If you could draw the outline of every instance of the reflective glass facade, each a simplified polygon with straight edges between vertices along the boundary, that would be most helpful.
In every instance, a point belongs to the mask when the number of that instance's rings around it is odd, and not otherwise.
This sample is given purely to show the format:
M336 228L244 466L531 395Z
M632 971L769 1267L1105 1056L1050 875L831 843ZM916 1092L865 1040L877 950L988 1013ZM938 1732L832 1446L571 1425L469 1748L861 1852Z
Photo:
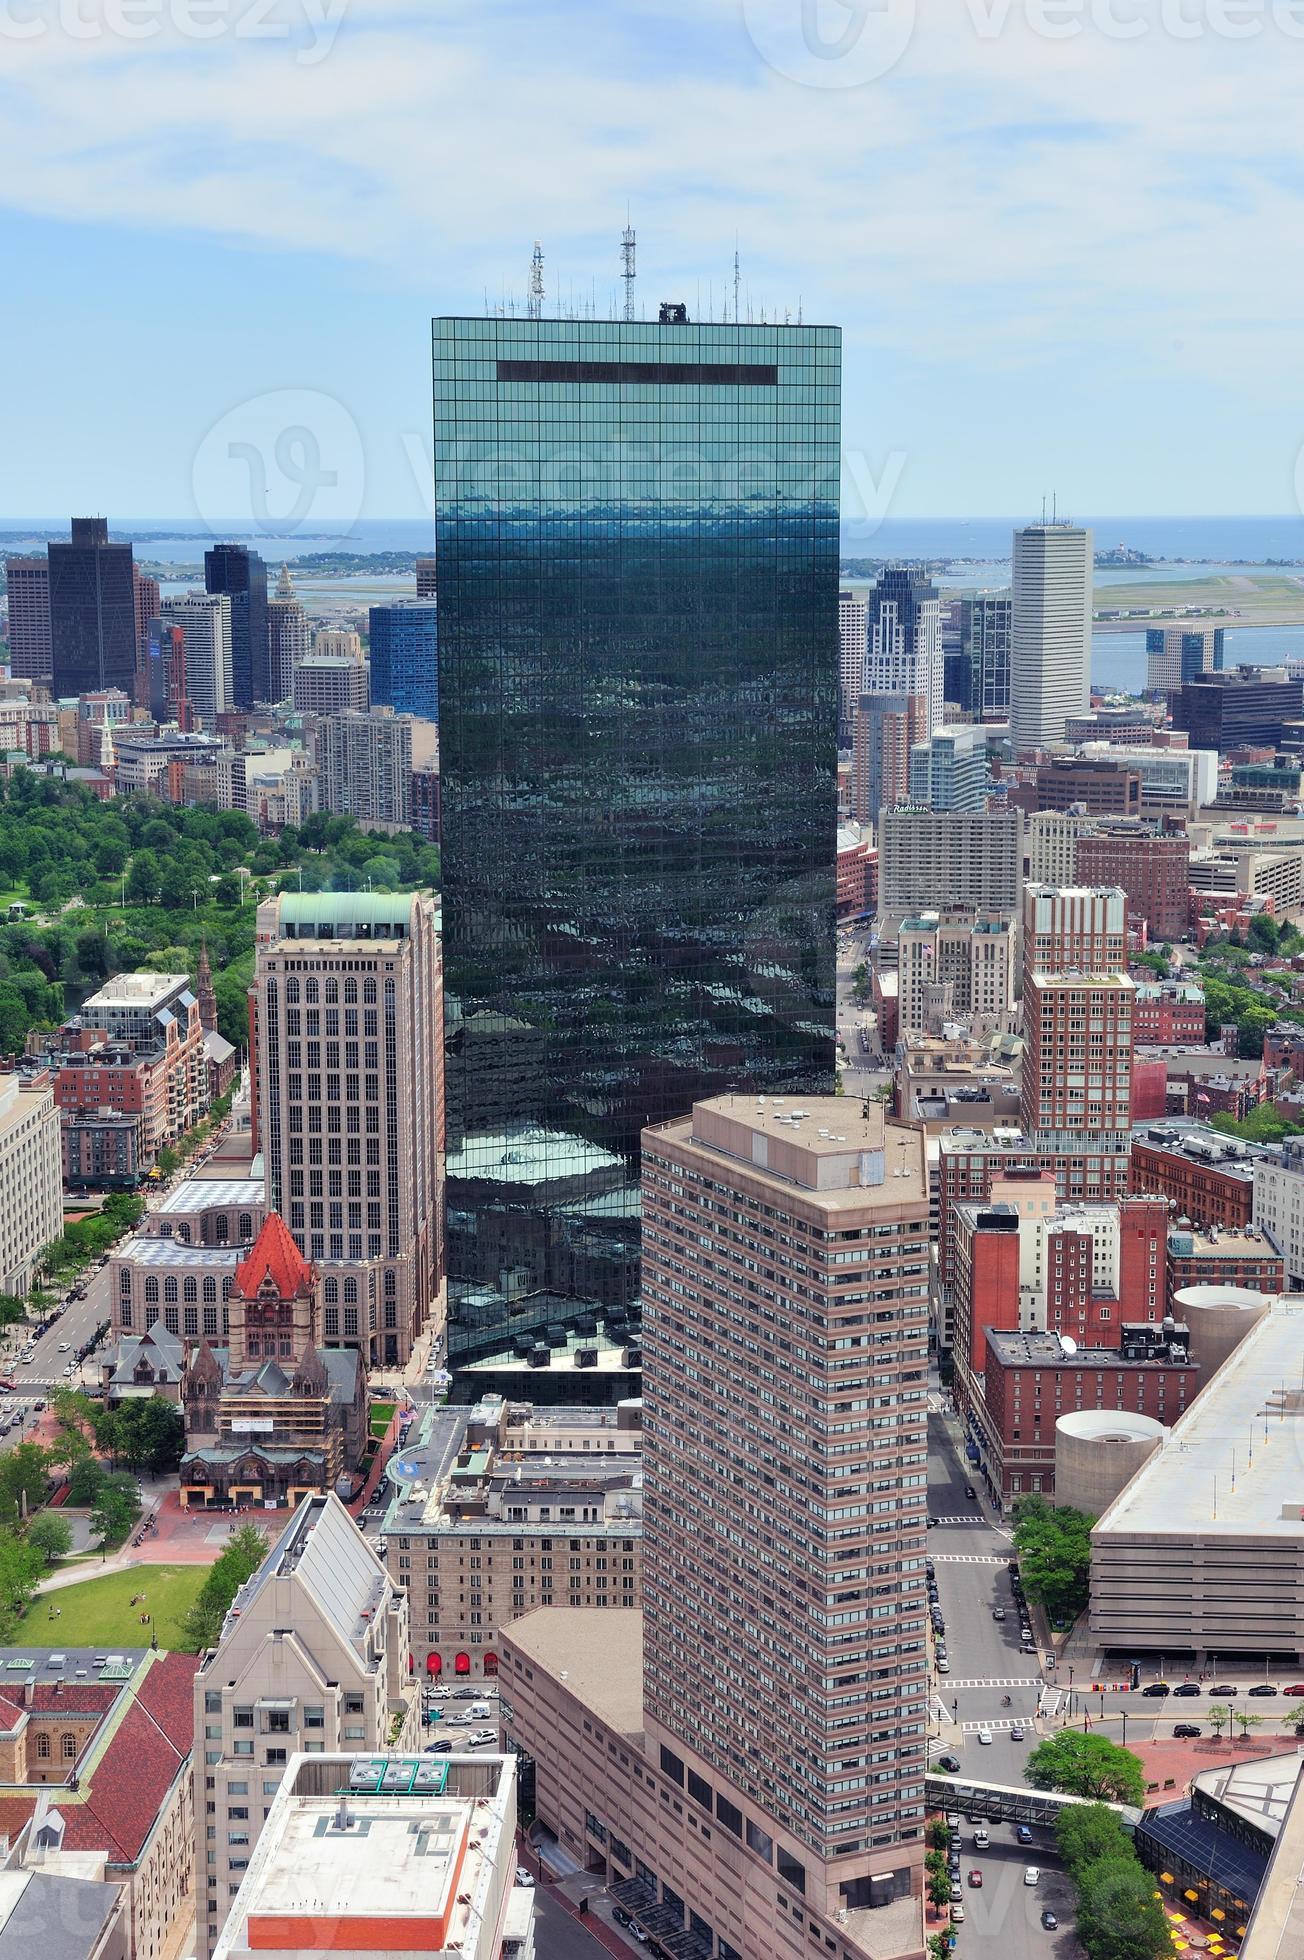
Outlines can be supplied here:
M227 595L231 601L231 624L232 704L237 708L249 708L270 698L266 564L258 553L240 544L222 543L205 550L205 589L210 594Z
M433 598L372 606L369 613L370 695L373 705L390 705L399 713L409 713L435 722L438 718L437 609Z
M494 1328L517 1338L595 1308L615 1334L638 1289L639 1132L730 1086L825 1091L833 1085L840 333L822 328L447 318L434 324L440 723L446 991L451 1354L486 1348Z

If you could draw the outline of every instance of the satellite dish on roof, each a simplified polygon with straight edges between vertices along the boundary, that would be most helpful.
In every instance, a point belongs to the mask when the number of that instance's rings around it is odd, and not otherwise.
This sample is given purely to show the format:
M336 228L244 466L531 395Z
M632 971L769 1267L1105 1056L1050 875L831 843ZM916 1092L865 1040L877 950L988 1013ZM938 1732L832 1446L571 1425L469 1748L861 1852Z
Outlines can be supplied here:
M1060 1335L1060 1341L1063 1354L1070 1357L1076 1354L1078 1348L1078 1344L1075 1338L1065 1335Z

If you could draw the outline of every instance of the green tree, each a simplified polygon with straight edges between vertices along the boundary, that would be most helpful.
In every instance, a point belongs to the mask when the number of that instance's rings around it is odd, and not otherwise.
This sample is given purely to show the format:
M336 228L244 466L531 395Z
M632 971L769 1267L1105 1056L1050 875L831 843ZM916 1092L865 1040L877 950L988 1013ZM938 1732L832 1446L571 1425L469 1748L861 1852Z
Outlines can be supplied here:
M22 1443L0 1458L0 1521L11 1524L24 1520L44 1503L49 1483L49 1455L45 1449L33 1443Z
M0 1638L7 1644L13 1641L19 1615L25 1610L45 1573L45 1560L37 1548L11 1531L0 1531Z
M81 1509L93 1509L108 1482L109 1472L87 1449L71 1466L68 1501L71 1506Z
M127 893L134 903L152 904L159 898L162 870L160 860L153 850L146 849L135 852L127 878Z
M133 1469L162 1474L179 1468L184 1445L184 1426L181 1410L162 1395L125 1402L116 1412L113 1447L116 1458Z
M927 1843L930 1848L945 1853L949 1846L952 1834L950 1828L943 1817L935 1816L929 1820L925 1834Z
M1240 1708L1233 1710L1233 1719L1240 1730L1242 1740L1247 1739L1250 1730L1261 1725L1264 1718L1260 1714Z
M1074 1876L1095 1860L1103 1857L1124 1856L1130 1854L1130 1844L1116 1812L1102 1803L1065 1808L1056 1819L1055 1834L1058 1849L1068 1871Z
M112 1548L124 1542L139 1517L140 1507L133 1478L122 1474L113 1474L105 1477L91 1508L89 1522L92 1530L103 1548Z
M949 1876L944 1866L942 1872L930 1871L928 1878L928 1889L930 1901L935 1908L942 1909L949 1903L951 1886Z
M1222 1730L1230 1723L1232 1714L1229 1704L1218 1702L1209 1703L1207 1711L1207 1717L1216 1737L1221 1735Z
M1141 1805L1145 1796L1145 1777L1138 1757L1101 1735L1066 1730L1041 1742L1026 1762L1026 1780L1035 1788L1061 1791L1079 1796Z
M1171 1940L1165 1916L1153 1892L1153 1882L1134 1855L1105 1857L1091 1864L1078 1876L1078 1936L1090 1960L1157 1960L1171 1953Z
M67 1520L54 1511L45 1511L31 1521L26 1533L27 1543L38 1550L47 1563L51 1565L71 1552L73 1541L72 1530Z
M267 1543L262 1533L252 1526L242 1526L232 1537L211 1569L183 1625L183 1637L188 1650L200 1652L217 1645L226 1614L240 1587L256 1571L266 1555Z
M1024 1587L1029 1596L1042 1604L1053 1618L1073 1619L1085 1608L1089 1595L1091 1516L1067 1507L1054 1507L1042 1497L1031 1495L1016 1500L1013 1510L1015 1537Z

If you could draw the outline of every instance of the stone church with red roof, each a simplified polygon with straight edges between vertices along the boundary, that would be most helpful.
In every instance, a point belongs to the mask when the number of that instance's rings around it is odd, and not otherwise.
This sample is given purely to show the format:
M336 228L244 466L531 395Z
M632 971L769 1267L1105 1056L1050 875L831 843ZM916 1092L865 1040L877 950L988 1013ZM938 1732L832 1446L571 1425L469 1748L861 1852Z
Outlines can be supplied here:
M225 1347L202 1340L190 1352L181 1389L187 1444L180 1471L181 1504L201 1508L234 1504L296 1504L305 1494L334 1491L352 1496L367 1435L365 1373L357 1350L324 1347L320 1272L300 1252L281 1216L270 1212L247 1256L238 1265L229 1302L229 1330Z

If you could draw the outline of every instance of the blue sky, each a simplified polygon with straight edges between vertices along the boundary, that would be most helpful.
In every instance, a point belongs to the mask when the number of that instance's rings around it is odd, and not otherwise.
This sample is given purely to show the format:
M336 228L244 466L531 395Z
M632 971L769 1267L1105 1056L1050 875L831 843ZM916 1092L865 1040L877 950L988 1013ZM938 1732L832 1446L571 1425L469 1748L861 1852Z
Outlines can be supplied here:
M1299 77L1304 66L1304 0L619 0L606 5L502 0L0 0L0 232L7 320L0 514L221 517L227 444L270 445L285 424L291 476L304 457L336 474L341 509L368 517L419 516L429 505L429 315L523 294L533 238L544 241L549 300L612 302L627 204L639 234L640 301L683 297L695 313L727 299L736 234L750 306L843 324L849 497L901 517L1020 514L1054 488L1068 507L1141 513L1294 511L1301 442Z

